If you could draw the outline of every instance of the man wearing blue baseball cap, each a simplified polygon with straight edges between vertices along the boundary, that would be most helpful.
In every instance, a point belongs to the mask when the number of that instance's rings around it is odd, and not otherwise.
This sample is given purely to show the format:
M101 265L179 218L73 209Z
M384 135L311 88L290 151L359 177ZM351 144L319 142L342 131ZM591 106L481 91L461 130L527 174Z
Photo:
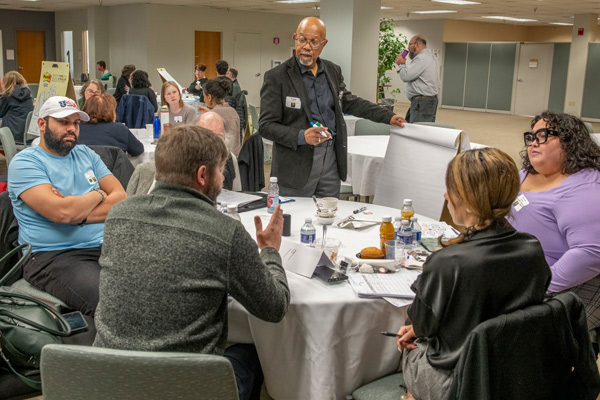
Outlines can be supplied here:
M33 255L23 268L24 278L30 283L63 301L70 307L93 317L98 300L99 265L105 218L112 205L126 198L124 189L95 152L85 146L77 146L80 121L89 121L89 116L78 109L76 102L66 97L56 96L48 99L40 108L38 124L41 135L39 147L30 147L17 154L10 163L8 174L8 189L15 216L19 224L19 243L30 243L33 247Z

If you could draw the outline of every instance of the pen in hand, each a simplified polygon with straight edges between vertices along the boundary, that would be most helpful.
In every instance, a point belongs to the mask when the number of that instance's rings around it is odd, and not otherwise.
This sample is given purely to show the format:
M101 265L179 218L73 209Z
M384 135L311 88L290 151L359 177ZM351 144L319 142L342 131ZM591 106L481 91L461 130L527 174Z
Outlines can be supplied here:
M397 333L385 332L381 332L382 335L390 337L395 337L400 338L404 335L395 334ZM412 341L416 340L416 337L412 337L408 342L412 342Z
M320 123L316 122L318 123L310 122L311 127L316 127L314 126L318 127L321 126ZM327 137L327 134L323 131L318 132L324 137Z

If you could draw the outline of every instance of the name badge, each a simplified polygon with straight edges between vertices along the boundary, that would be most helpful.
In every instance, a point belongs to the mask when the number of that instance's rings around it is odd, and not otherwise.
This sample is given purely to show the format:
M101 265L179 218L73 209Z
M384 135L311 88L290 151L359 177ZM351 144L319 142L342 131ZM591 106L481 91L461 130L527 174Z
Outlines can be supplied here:
M298 98L294 97L286 96L286 107L296 109L300 109L301 107L301 100Z
M513 203L513 207L517 212L521 210L524 207L530 204L525 196L525 195L522 194L517 197L517 198Z
M174 119L174 123L179 123L183 122L183 117L181 116L175 116Z
M95 176L93 171L91 170L87 172L84 175L86 179L90 185L93 185L97 182L97 178Z

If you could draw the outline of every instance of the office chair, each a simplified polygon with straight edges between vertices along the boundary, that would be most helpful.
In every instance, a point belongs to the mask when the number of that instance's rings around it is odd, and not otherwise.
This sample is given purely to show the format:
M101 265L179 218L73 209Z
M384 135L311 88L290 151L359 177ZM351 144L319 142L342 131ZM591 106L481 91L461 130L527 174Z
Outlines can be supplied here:
M361 120L356 121L355 130L354 136L371 135L385 135L389 136L391 127L389 124L379 123L364 119L359 119Z
M573 293L567 292L539 304L496 317L481 323L468 335L454 373L449 399L560 399L571 398L595 400L600 392L600 377L587 330L585 311L580 299ZM388 399L382 393L397 399L403 394L399 373L378 380L355 390L352 395L354 400Z
M70 345L47 345L42 350L41 364L43 400L60 400L83 399L91 400L118 399L140 399L149 400L184 399L238 400L238 392L232 365L227 359L221 356L189 353L155 352L133 351Z

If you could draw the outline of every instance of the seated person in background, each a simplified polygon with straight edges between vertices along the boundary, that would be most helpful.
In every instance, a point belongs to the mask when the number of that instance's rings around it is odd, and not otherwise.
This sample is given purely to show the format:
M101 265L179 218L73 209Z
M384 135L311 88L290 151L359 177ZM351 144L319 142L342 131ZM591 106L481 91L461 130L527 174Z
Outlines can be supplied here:
M128 93L131 87L132 74L136 71L136 67L132 64L127 64L122 69L122 76L118 79L117 84L115 91L113 95L118 103L123 95Z
M240 119L238 114L235 109L230 106L225 100L228 91L231 89L232 83L230 79L215 79L208 80L203 88L206 107L198 106L198 110L202 112L212 111L218 114L222 117L225 127L225 137L227 148L230 151L237 157L241 148L240 131Z
M16 155L9 165L8 189L15 216L19 224L19 244L30 243L33 247L33 255L23 268L24 278L34 286L58 298L71 307L93 317L97 304L100 267L98 261L101 251L105 217L112 206L126 197L125 191L117 179L109 171L95 152L85 146L77 146L80 120L87 121L89 115L80 111L74 101L65 97L55 96L48 99L40 109L37 123L41 134L40 146L27 148Z
M402 365L407 391L419 400L448 398L453 371L460 356L460 351L468 335L477 325L491 318L542 302L551 277L540 243L531 235L517 231L505 220L519 189L518 171L511 157L496 148L484 148L459 153L447 166L446 180L448 208L454 222L467 227L465 233L443 244L444 248L432 254L423 265L423 272L411 286L416 295L414 302L408 309L408 315L413 324L401 327L397 341L398 348L403 350Z
M163 83L161 90L161 106L168 106L169 112L169 123L173 126L180 124L194 124L197 113L196 110L191 106L184 103L179 88L175 82L171 81L167 81Z
M107 80L112 76L109 70L107 70L106 65L107 64L103 61L101 60L97 62L97 70L100 72L101 76L100 80Z
M205 73L206 69L206 65L202 63L198 63L195 67L194 76L195 74L195 80L189 85L188 89L188 93L200 96L200 102L204 102L203 97L203 91L202 87L207 80Z
M524 134L525 148L521 153L523 162L520 174L521 186L509 220L516 229L534 235L539 239L552 272L552 278L548 291L554 293L572 290L580 297L585 306L589 330L600 327L600 214L597 210L600 203L600 147L594 142L582 121L573 115L545 112L534 118L531 124L532 131Z
M124 124L115 122L116 116L116 102L113 96L104 93L90 97L84 105L83 111L89 115L89 122L80 123L79 143L87 145L115 146L132 156L138 156L144 152L144 146L131 132Z
M24 139L24 132L28 113L34 110L33 101L31 94L26 81L22 75L15 71L10 71L5 74L4 79L0 79L0 118L2 118L2 127L8 127L11 131L16 143L23 143Z
M208 129L218 135L225 143L225 131L223 119L216 112L210 111L211 112L206 112L200 115L197 119L196 125ZM224 176L223 187L228 190L241 191L241 182L236 172L237 158L230 152L223 171Z
M158 107L156 98L156 94L152 88L148 76L147 72L140 70L136 70L132 76L132 86L129 91L129 94L137 95L141 95L147 97L150 101L154 107L154 113L158 112Z
M156 169L154 161L140 164L136 167L131 177L127 186L127 195L130 196L140 194L148 194L155 186L155 173ZM224 141L224 127L223 122L220 116L213 112L207 112L198 117L195 125L205 128L213 132ZM223 171L224 180L223 183L223 188L228 190L241 191L241 182L236 177L235 160L230 152Z
M259 216L255 217L257 244L241 223L219 212L215 207L215 200L220 192L223 178L221 171L228 156L225 145L214 133L196 126L182 125L172 129L158 141L155 157L157 185L150 194L134 196L113 208L106 222L101 264L100 301L96 317L97 334L94 346L145 351L190 352L224 355L232 362L241 399L259 399L262 375L254 345L236 345L226 348L228 294L240 302L254 316L269 322L279 322L286 313L290 298L286 277L278 250L280 246L283 220L282 211L278 206L264 232Z
M85 102L91 97L97 94L105 93L104 83L103 85L100 80L97 79L87 80L80 90L80 97L78 100L78 105L80 109L83 109Z

